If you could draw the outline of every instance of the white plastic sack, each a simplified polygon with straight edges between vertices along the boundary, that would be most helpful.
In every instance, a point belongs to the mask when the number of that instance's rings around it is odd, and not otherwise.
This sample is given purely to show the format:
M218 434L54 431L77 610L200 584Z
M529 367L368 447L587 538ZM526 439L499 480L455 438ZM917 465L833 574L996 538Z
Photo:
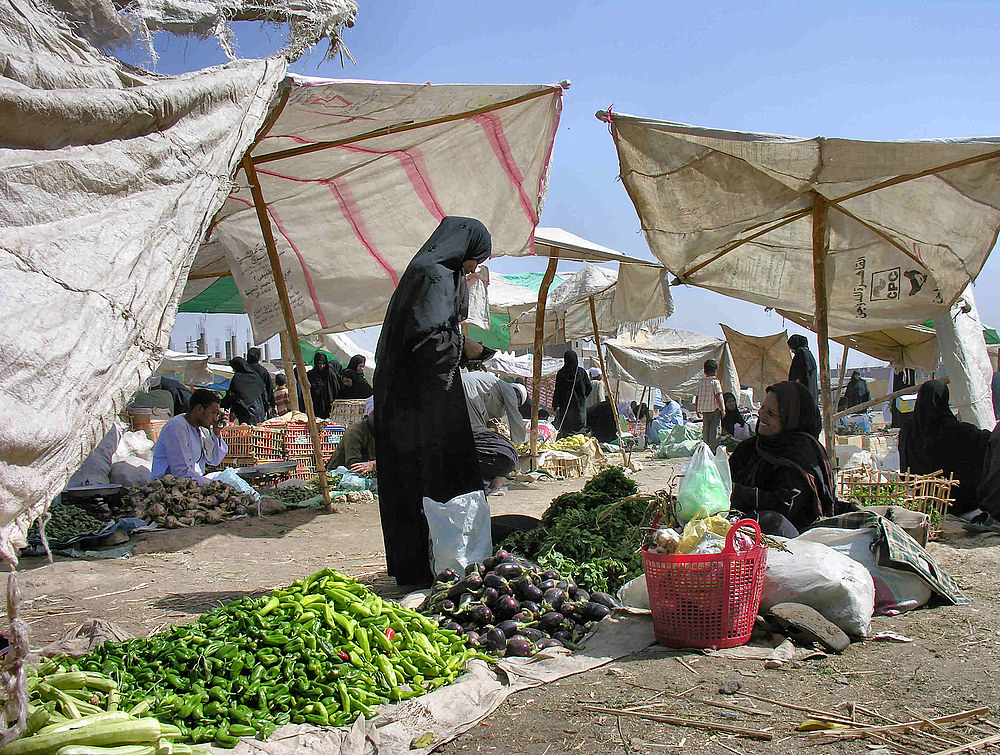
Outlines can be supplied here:
M877 455L877 463L880 471L900 471L900 461L898 449L892 448L885 453Z
M441 503L425 496L422 501L429 528L429 537L431 546L432 570L435 574L449 568L462 572L469 563L480 562L492 555L492 537L489 504L484 492L479 490L457 496L449 501Z
M915 573L879 566L877 562L877 554L872 552L872 544L877 530L870 528L852 530L835 528L815 528L799 536L797 540L823 544L863 565L870 573L874 583L875 595L874 606L876 614L887 615L908 611L923 605L930 599L932 591L925 581Z
M648 590L645 574L642 574L626 583L618 590L617 595L618 600L625 606L638 609L647 610L651 609Z
M112 458L112 463L125 460L130 457L137 457L151 462L154 443L144 432L140 431L123 433L119 441L118 446Z
M207 476L214 480L226 483L243 493L248 493L253 496L254 500L259 501L261 497L259 493L248 483L239 476L233 468L227 468L219 472Z
M875 589L872 577L861 564L825 545L800 538L789 540L778 538L792 552L786 553L776 548L769 548L760 607L762 614L781 602L794 602L810 606L849 635L857 637L867 636L874 609Z
M127 487L141 487L149 483L151 478L151 462L135 457L112 463L109 475L109 482Z
M727 454L724 448L720 446L713 457L708 445L701 441L695 450L679 489L677 516L680 523L685 523L694 517L700 510L705 509L709 517L729 510L732 484Z
M97 446L86 458L81 465L80 469L73 475L67 483L67 487L74 487L92 485L109 485L109 477L112 467L112 459L118 447L123 427L125 427L116 421Z

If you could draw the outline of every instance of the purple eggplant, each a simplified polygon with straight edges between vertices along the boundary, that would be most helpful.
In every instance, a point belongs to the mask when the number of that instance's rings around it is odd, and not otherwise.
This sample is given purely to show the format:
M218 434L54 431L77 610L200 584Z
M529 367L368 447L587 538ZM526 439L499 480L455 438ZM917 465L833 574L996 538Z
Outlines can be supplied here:
M488 572L483 580L486 587L491 587L498 590L504 587L509 595L510 589L508 582L502 577L501 577L494 572Z
M518 634L536 643L541 640L547 638L546 634L540 630L535 628L526 627L520 630Z
M464 631L463 627L459 623L452 621L442 628L453 631L461 635Z
M513 560L514 556L510 552L503 549L499 549L495 554L495 559L499 562L503 562Z
M467 645L474 648L478 648L480 644L480 636L479 632L472 630L465 632L466 642Z
M565 618L561 613L553 611L543 615L537 622L537 628L544 632L551 635L563 625Z
M439 608L441 611L447 614L451 614L456 611L457 607L454 601L450 600L446 600L440 603Z
M461 579L448 588L447 595L449 599L455 600L467 592L465 581L465 579Z
M579 610L579 605L567 600L559 607L558 611L568 618L572 618Z
M520 589L519 594L522 600L534 602L541 602L544 596L544 592L538 587L530 583L527 583Z
M529 624L535 620L534 614L530 611L524 610L522 602L521 606L522 610L515 614L512 618L512 620L525 624Z
M551 580L555 581L560 579L560 575L555 571L551 570L547 570L539 573L538 577L542 580Z
M560 629L555 631L551 632L551 638L559 640L564 643L572 641L572 634L565 630Z
M590 601L590 595L587 591L582 588L578 588L572 596L572 598L575 602L584 603Z
M546 639L541 639L536 642L536 649L541 650L553 647L564 647L563 642L558 639L552 638L544 638Z
M473 607L473 603L477 602L476 596L471 593L464 593L459 598L457 605L457 610L460 612L471 609Z
M556 581L552 579L546 579L538 583L537 587L544 592L545 591L556 587Z
M506 654L516 657L528 657L537 652L534 643L521 635L516 635L507 639L506 644Z
M450 583L458 580L460 576L454 569L445 569L436 576L436 582L441 583Z
M477 573L466 577L464 581L467 592L477 593L484 588L484 582L482 577Z
M467 577L473 574L479 575L480 564L474 562L468 564L465 568L464 573Z
M528 600L522 600L520 603L521 610L526 612L530 612L534 614L539 614L541 611L539 604L536 602Z
M518 633L522 626L519 622L512 620L505 620L497 624L496 628L502 631L508 639Z
M494 615L490 608L481 604L474 607L469 613L469 619L479 627L485 626L491 624L494 620Z
M582 604L580 611L581 617L586 621L601 621L611 613L611 609L604 604L592 601Z
M516 579L522 576L524 570L520 565L510 562L504 562L495 567L494 572L497 575L508 580Z
M486 573L491 572L499 562L498 560L491 556L483 560L482 565Z
M520 611L520 606L517 600L510 596L504 596L497 602L496 611L497 615L504 618L509 618Z
M590 601L598 603L612 609L617 608L621 606L620 602L615 598L607 593L601 592L596 592L590 594Z
M566 600L566 594L562 589L556 588L552 588L544 592L543 599L546 604L551 605L554 610L558 611L559 609Z
M486 587L483 592L482 599L484 604L491 608L495 607L500 597L498 591L492 587Z
M481 646L485 646L486 649L499 653L504 651L506 647L507 641L506 635L499 628L493 628L486 633L485 640L481 637L480 640Z

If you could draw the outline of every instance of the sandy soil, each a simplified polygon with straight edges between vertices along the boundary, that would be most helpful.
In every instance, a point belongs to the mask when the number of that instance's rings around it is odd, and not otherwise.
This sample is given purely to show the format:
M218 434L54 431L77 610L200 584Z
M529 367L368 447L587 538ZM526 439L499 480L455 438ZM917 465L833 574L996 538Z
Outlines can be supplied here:
M694 653L669 652L657 646L606 667L512 696L491 718L442 748L440 752L551 753L663 752L675 748L692 752L787 752L815 744L792 728L805 717L803 713L717 694L723 682L738 681L743 692L828 711L846 712L848 703L875 711L889 719L900 721L997 704L1000 679L1000 598L996 585L1000 554L1000 536L969 536L952 526L929 551L969 593L972 606L924 609L894 618L876 618L874 631L891 630L914 639L911 643L868 642L853 644L844 654L768 670L759 661L730 661ZM24 600L22 614L30 624L35 645L55 640L87 618L107 618L132 635L146 634L165 624L185 623L219 603L246 595L261 593L328 566L359 577L384 595L399 596L395 584L386 578L376 504L355 504L334 515L297 509L273 516L139 536L131 558L114 560L23 559L18 576ZM632 718L623 719L581 711L582 704L618 707L666 698L674 703L661 712L773 732L773 742L763 742ZM506 496L490 498L493 512L540 515L554 496L582 486L582 480L514 485ZM679 464L641 459L645 467L634 476L644 491L667 488ZM733 713L689 701L693 698L709 698L774 712L772 717ZM859 753L870 751L863 742L843 743L822 748Z

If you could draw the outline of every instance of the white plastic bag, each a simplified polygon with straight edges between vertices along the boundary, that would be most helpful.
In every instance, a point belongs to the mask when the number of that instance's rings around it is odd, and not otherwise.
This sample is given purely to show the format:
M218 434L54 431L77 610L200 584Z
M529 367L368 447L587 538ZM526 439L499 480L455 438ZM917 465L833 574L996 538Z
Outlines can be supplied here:
M651 609L645 574L642 574L631 580L622 586L617 593L618 600L625 606L638 609L647 610Z
M800 538L793 539L776 538L787 547L790 553L774 548L768 549L767 565L763 585L760 610L763 614L774 605L785 602L795 602L810 606L849 635L857 637L867 636L875 603L875 585L869 572L858 562L822 544Z
M732 485L728 459L725 449L719 446L714 458L708 445L701 441L695 450L679 489L678 498L677 518L681 523L685 523L695 516L701 509L705 509L709 516L729 511Z
M878 565L878 554L873 552L871 546L877 534L874 528L853 529L827 528L815 528L799 536L798 540L822 544L854 560L867 569L873 579L875 592L874 607L876 614L889 615L918 608L928 602L932 593L931 589L921 577L914 573Z
M257 491L237 474L235 470L227 467L226 469L206 476L212 479L226 483L235 488L241 492L251 494L256 501L259 501L261 497Z
M140 431L123 433L119 441L117 449L112 459L112 463L124 460L130 457L137 457L151 462L154 443L144 432Z
M441 503L427 497L423 497L423 506L428 524L432 558L431 569L436 574L449 568L462 572L469 563L481 562L493 554L489 503L483 491L479 490L457 496L449 501Z

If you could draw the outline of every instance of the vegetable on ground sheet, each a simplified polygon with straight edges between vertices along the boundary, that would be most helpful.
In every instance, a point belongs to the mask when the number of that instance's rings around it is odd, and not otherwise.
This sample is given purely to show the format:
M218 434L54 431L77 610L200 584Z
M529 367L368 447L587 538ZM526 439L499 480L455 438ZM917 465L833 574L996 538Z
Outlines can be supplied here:
M149 715L178 726L183 741L233 747L242 735L266 739L276 727L290 722L337 726L349 723L358 716L373 717L381 704L416 697L455 680L471 658L489 659L465 645L465 639L416 612L380 598L361 583L328 569L260 598L247 597L211 611L192 624L176 627L152 637L105 643L80 659L59 658L60 665L77 664L83 671L97 671L118 680L123 708L150 699Z

